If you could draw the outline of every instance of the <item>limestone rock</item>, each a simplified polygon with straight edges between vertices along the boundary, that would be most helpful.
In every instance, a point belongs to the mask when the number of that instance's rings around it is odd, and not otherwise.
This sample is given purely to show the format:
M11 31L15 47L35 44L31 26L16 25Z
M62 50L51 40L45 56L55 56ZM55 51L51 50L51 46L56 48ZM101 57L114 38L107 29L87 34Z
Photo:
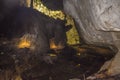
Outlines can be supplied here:
M119 60L120 54L120 22L119 24L120 18L120 0L64 0L64 9L66 13L70 15L74 18L77 25L77 28L79 33L82 37L86 44L90 44L106 46L111 47L111 49L117 53L111 64L110 70L111 74L119 74L120 72L120 65ZM116 46L117 48L117 49L115 49ZM119 51L117 52L117 50L118 49ZM114 45L115 47L113 47Z

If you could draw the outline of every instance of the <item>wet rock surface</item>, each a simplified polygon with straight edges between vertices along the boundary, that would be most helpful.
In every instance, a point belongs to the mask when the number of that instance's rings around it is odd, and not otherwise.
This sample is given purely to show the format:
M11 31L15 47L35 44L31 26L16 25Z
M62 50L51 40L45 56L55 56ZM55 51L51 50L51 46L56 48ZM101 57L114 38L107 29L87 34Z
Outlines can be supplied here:
M40 57L33 55L33 53L27 49L21 49L13 51L8 48L4 47L5 46L0 46L1 50L0 59L0 79L3 80L7 80L11 79L16 80L16 78L20 77L23 80L67 80L75 78L81 79L82 80L88 76L89 76L92 74L93 74L98 71L101 66L102 66L105 61L110 59L111 57L110 55L104 56L100 53L95 50L99 48L100 47L95 47L91 48L88 46L74 46L74 48L69 46L64 48L63 50L53 51L50 52L53 53L57 56L50 56L53 57L57 57L57 61L56 59L53 64L50 64L46 63L40 59ZM103 50L105 48L100 48L100 50ZM108 50L109 52L109 49L105 49ZM4 55L3 53L4 51ZM7 74L7 78L6 76Z

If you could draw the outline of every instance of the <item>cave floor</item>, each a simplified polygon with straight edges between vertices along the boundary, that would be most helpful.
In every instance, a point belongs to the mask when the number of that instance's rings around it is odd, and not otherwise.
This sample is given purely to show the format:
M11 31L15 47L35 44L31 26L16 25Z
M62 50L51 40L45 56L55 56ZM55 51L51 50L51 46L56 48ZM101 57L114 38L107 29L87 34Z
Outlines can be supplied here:
M97 53L96 50L96 48L98 52L99 51L98 48L95 47L89 48L89 46L73 46L76 48L71 47L67 47L60 51L59 54L55 54L57 55L52 57L57 57L57 59L52 63L54 64L50 64L43 62L45 61L40 61L38 57L31 55L30 57L30 52L26 54L19 51L19 55L16 54L18 54L18 50L14 51L9 50L3 50L4 48L0 46L1 53L0 56L0 80L77 80L72 78L78 78L78 80L83 80L87 77L97 72L104 63L107 60L111 58L111 56L100 54L102 53ZM100 48L101 50L105 48ZM103 79L98 79L101 80ZM108 50L107 48L106 50Z

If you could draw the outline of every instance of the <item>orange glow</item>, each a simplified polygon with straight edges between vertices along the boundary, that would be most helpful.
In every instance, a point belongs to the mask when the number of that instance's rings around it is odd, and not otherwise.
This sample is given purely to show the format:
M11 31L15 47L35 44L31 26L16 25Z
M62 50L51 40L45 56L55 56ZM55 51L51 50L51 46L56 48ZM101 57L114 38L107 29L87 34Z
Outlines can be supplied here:
M50 41L50 48L52 49L56 49L57 47L52 39Z
M29 40L22 38L24 39L21 39L18 45L18 48L30 48L31 46L31 42Z
M53 39L50 39L50 49L61 49L65 47L63 46L62 45L60 42L58 45L57 44L56 46Z

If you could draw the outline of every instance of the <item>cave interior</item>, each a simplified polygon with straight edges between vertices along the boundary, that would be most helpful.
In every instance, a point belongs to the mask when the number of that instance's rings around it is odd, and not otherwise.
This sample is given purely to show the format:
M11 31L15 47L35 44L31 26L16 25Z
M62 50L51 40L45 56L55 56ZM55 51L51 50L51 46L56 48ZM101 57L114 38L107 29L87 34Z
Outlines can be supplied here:
M26 7L25 9L34 9L38 11L31 13L31 16L25 17L29 19L22 18L17 15L18 13L20 14L25 13L16 10L19 9L19 8L12 6L12 9L8 7L14 4L11 4L15 1L14 0L5 0L6 2L7 1L9 6L7 7L2 4L4 0L1 0L0 5L0 80L86 80L85 78L98 72L102 65L107 61L113 58L115 54L113 50L108 47L99 45L87 44L82 37L85 36L80 34L78 29L78 25L73 18L64 11L63 2L63 0L27 0L24 2L25 0L21 0L23 1L20 5L19 3L20 8L22 7ZM26 29L29 32L29 25L33 27L33 24L39 22L33 20L40 20L38 19L34 19L34 14L40 14L37 12L39 12L48 17L52 18L50 22L49 20L47 20L50 24L50 26L52 22L53 24L57 22L64 23L65 27L69 27L70 26L69 30L66 31L67 41L65 47L57 46L55 45L54 41L49 42L50 48L49 52L48 50L49 55L48 55L51 60L52 58L52 63L48 63L45 61L40 59L43 58L38 54L34 54L37 53L39 46L35 47L33 46L39 44L39 40L35 41L36 44L34 44L34 40L35 36L28 34L22 37L20 36L26 34ZM15 24L14 23L13 19L19 19L15 21L16 22L20 20L21 22L22 23L18 22L19 23ZM14 25L15 25L19 25L11 28L9 27ZM25 11L26 14L28 12L26 11ZM55 21L53 23L52 20L53 20ZM28 26L28 27L25 28L25 26ZM25 16L27 15L23 15L21 16ZM29 21L31 21L31 25L30 23ZM48 44L46 43L47 44L42 44L44 45ZM34 30L34 28L31 29ZM20 26L22 27L17 27ZM28 11L29 14L29 10Z

